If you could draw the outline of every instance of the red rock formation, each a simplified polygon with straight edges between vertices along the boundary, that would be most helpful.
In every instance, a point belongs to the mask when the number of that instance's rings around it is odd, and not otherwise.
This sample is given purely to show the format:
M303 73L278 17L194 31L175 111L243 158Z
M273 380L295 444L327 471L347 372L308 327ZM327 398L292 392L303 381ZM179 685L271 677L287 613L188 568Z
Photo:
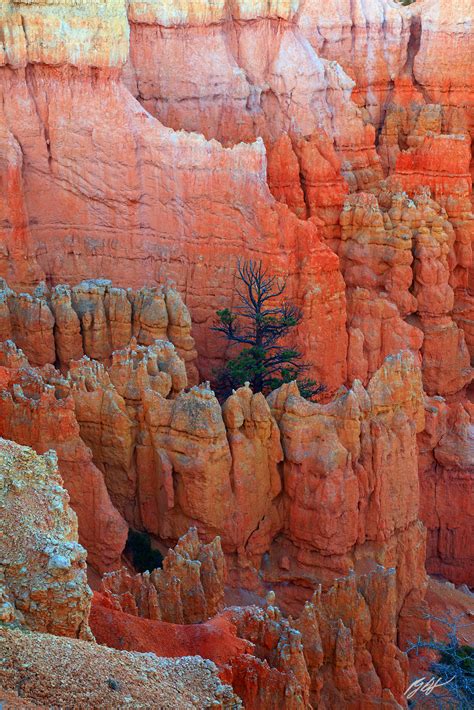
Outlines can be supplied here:
M398 634L403 638L418 627L414 621L422 610L424 543L417 521L418 497L415 434L423 428L422 392L419 372L409 354L388 360L372 379L366 391L356 382L353 391L324 406L302 401L296 389L286 385L269 399L280 428L285 456L283 486L276 468L275 448L280 445L278 429L264 398L243 387L226 402L222 411L209 390L197 388L170 401L153 388L151 375L159 373L156 357L152 374L144 367L139 378L120 353L114 376L118 387L128 384L121 397L103 366L85 360L70 370L71 380L82 384L84 395L110 392L124 404L117 408L123 418L138 412L145 401L146 416L140 415L137 421L145 421L141 440L149 431L151 450L170 460L168 494L174 496L172 509L163 506L163 498L156 497L156 514L148 520L174 523L166 531L151 529L162 537L173 537L179 525L196 514L200 528L208 537L213 529L221 532L231 555L231 581L248 581L252 564L258 570L262 554L269 553L262 577L275 588L287 608L298 608L319 579L330 589L335 578L353 571L359 588L365 589L364 575L372 569L372 582L379 591L369 593L369 612L376 615L388 592L382 581L389 566L397 570L391 581L395 612L387 622L385 643L397 641L396 617L400 614ZM123 575L110 578L112 597L119 594L121 608L158 619L163 611L159 598L166 588L168 618L178 622L207 618L203 581L198 581L199 567L190 560L200 555L195 549L192 555L176 553L166 570L140 582ZM358 667L351 648L360 648L359 636L343 641L349 632L339 628L341 650L327 655L327 666L346 669L327 693L346 698L357 698L360 668L374 667L373 697L398 697L405 678L397 654L376 656L382 644L374 638L359 651L366 660ZM276 682L282 693L297 694L286 672L281 677L257 663L258 688L265 694L268 683ZM141 476L137 480L138 501L157 492ZM68 381L50 371L50 381L56 382L56 391L69 396ZM234 671L236 683L256 663L242 660ZM309 669L316 694L320 685L319 667ZM187 588L193 599L189 614L180 599ZM169 407L172 435L159 423ZM83 411L93 411L93 399L82 399ZM210 573L211 587L219 598L219 585ZM124 365L133 377L124 378L119 375ZM250 516L244 500L253 494ZM215 427L214 441L209 449L211 426ZM114 426L118 444L121 440L120 427ZM74 387L74 396L81 399L81 388ZM21 369L17 377L20 381L28 381ZM216 466L224 455L229 464ZM113 445L105 454L121 450ZM180 483L190 470L194 476ZM294 485L301 476L305 485ZM352 678L345 687L341 678ZM221 504L211 507L220 495ZM179 578L183 593L176 585ZM278 496L278 505L270 504Z
M143 653L154 653L158 656L173 658L184 656L198 655L214 662L220 667L220 675L224 677L223 667L230 663L233 658L254 651L251 643L237 637L235 625L224 615L219 615L203 623L182 625L135 616L116 609L107 597L96 591L93 596L89 620L92 632L98 643L120 650L135 651Z
M408 658L397 648L393 631L396 625L396 586L393 571L383 571L377 570L356 580L355 576L339 580L325 594L318 590L311 601L307 601L300 616L294 623L301 634L305 657L311 676L311 698L314 706L332 707L339 706L355 707L378 697L385 707L399 707L398 703L404 705L403 695L407 682Z
M25 189L32 241L44 272L53 283L74 282L93 276L112 277L119 286L140 286L145 282L173 278L193 313L202 374L208 376L222 354L223 345L209 335L209 327L217 308L229 305L238 256L271 258L273 268L280 273L292 273L287 292L304 308L307 325L299 336L304 351L316 353L315 375L332 387L338 387L345 378L346 340L344 324L344 288L334 255L321 244L314 225L299 222L285 207L274 203L266 184L266 162L262 142L226 150L195 135L172 132L146 113L112 74L101 71L93 80L91 72L64 67L55 69L38 64L28 70L29 93L21 70L3 70L3 88L8 106L3 120L9 125L14 115L15 132L25 147L32 174ZM329 334L335 340L330 358L324 344ZM182 209L175 206L174 194L182 193ZM47 121L48 145L45 141L41 121ZM77 184L76 175L91 175L86 182ZM92 170L87 155L94 155L98 162ZM0 273L7 273L8 259L3 259ZM70 139L78 131L81 137L79 143ZM50 195L47 204L40 196L46 192ZM57 249L71 239L71 247ZM32 143L22 136L37 136Z
M66 370L72 360L78 360L84 354L99 361L109 362L113 352L128 345L134 336L140 345L150 345L157 339L173 342L185 365L191 384L197 383L196 353L191 332L191 317L179 294L172 288L143 288L137 291L114 288L109 280L97 279L82 282L71 289L63 284L56 286L50 294L43 283L37 287L33 297L27 294L17 294L9 288L4 279L0 283L0 301L2 305L0 334L3 340L12 339L23 351L32 365L38 366L59 363L61 369ZM175 391L187 387L182 374L180 381L173 384Z
M296 620L285 620L276 606L274 593L269 593L265 607L235 607L228 609L220 616L206 623L182 627L155 620L140 618L109 608L111 600L96 593L91 616L91 625L97 639L115 648L156 652L160 655L174 656L188 653L189 647L219 664L221 676L231 683L248 708L273 707L297 708L315 706L333 707L337 703L357 707L363 702L383 703L384 707L399 708L394 696L404 705L403 694L406 685L408 661L395 645L396 589L394 572L374 572L359 579L357 589L355 576L337 582L325 592L317 591ZM379 608L384 604L384 614Z
M69 505L69 498L63 487L55 452L49 451L40 457L30 449L0 438L0 478L2 485L0 527L0 621L5 622L15 621L30 629L57 635L88 639L92 638L88 625L91 592L87 584L86 569L86 551L77 542L77 519Z
M341 175L342 163L335 150L332 140L326 135L319 131L308 137L294 135L292 141L286 133L279 137L268 150L268 184L276 199L286 204L300 218L311 217L313 222L318 225L323 236L333 248L337 245L340 235L339 216L349 187L348 182L354 183L347 174ZM367 183L373 178L369 173Z
M455 294L451 285L456 265L456 235L454 218L449 219L445 209L422 188L410 199L401 192L392 193L388 185L382 184L378 199L373 195L361 193L347 199L341 217L341 241L338 249L341 259L341 268L348 287L349 343L349 374L360 376L364 380L378 368L386 355L405 348L421 352L424 385L429 394L449 395L459 391L473 379L463 332L452 318ZM415 312L420 316L403 322L399 316L406 317ZM473 224L471 216L466 214L470 230ZM390 318L392 324L386 329L383 322Z
M259 590L274 585L281 607L297 613L321 581L321 593L298 620L304 647L274 609L244 613L261 657L240 653L230 672L248 706L313 702L358 707L363 702L390 707L402 702L407 667L397 648L422 628L424 536L418 520L418 468L421 486L421 514L428 527L428 569L463 582L472 571L468 490L472 471L472 410L469 400L474 333L470 133L473 127L469 0L419 0L408 8L383 0L331 0L323 6L313 0L124 3L109 0L102 6L3 2L0 17L5 30L0 50L0 191L0 272L20 294L3 287L0 297L0 339L12 338L41 372L33 370L12 350L0 371L2 430L39 450L55 445L90 555L104 568L118 559L125 529L108 496L128 522L172 543L193 524L207 542L221 534L231 583ZM188 305L192 314L201 375L208 377L226 349L208 330L217 308L232 305L237 257L263 259L277 275L288 275L288 294L304 311L296 341L317 378L328 386L328 405L307 404L290 385L266 401L243 387L221 408L208 385L180 391L199 381ZM130 289L171 279L183 297L169 289ZM57 364L64 373L75 359L67 380L51 367ZM421 378L427 395L425 430ZM145 582L149 614L153 586Z
M473 520L471 500L473 468L473 425L474 417L472 404L468 402L455 402L448 404L438 397L433 397L426 402L427 426L419 441L420 455L419 473L422 493L420 499L420 514L428 529L427 570L433 574L441 574L457 583L473 584L474 574L471 535Z
M205 621L214 616L223 608L225 574L225 562L219 538L206 545L201 544L195 528L191 528L179 541L175 548L169 551L163 561L163 569L156 569L149 573L132 577L125 568L117 572L109 573L103 577L101 590L108 602L115 608L137 616L179 624L189 624Z
M283 619L278 608L268 605L266 609L255 607L233 608L225 612L236 626L238 636L252 642L256 658L247 656L233 659L230 665L233 687L243 700L246 708L257 710L261 706L272 708L287 707L292 710L309 707L309 691L310 679L304 655L300 633L289 625L287 620Z
M80 542L87 548L89 562L100 571L116 568L120 561L120 556L125 544L128 530L127 525L112 504L101 473L93 463L91 452L80 437L73 399L70 395L67 383L54 368L43 370L43 375L36 369L30 368L27 361L11 342L0 344L0 363L5 374L5 381L0 400L0 435L31 447L41 454L53 448L57 452L59 468L73 508L78 517Z
M413 90L407 80L397 88L382 133L387 165L395 171L388 185L401 186L413 197L419 213L418 221L412 222L414 265L413 274L418 316L410 321L423 331L423 383L428 394L448 397L447 408L436 401L434 423L444 422L435 439L431 429L422 436L420 446L421 516L429 530L427 569L432 572L442 573L457 582L472 580L472 562L474 551L465 533L472 524L469 511L472 506L468 492L472 477L472 447L470 443L472 415L466 403L465 389L472 381L472 332L474 296L471 282L474 223L471 206L469 119L461 99L458 108L450 105L449 93L442 89L443 101L439 104L425 104L425 97ZM441 438L455 436L457 455L438 458L436 452ZM442 11L435 19L443 24L448 21ZM453 93L461 80L456 76L453 81ZM454 16L463 8L456 6ZM382 193L378 199L386 200Z

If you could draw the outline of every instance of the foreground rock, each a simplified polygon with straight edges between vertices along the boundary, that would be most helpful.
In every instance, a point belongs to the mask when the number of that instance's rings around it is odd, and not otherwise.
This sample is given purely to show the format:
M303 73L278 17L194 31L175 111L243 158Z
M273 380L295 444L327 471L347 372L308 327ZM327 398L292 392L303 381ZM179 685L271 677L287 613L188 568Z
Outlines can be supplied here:
M90 708L140 708L159 707L168 710L196 710L208 707L225 710L242 707L240 700L233 694L232 689L218 680L216 667L212 662L196 657L177 659L158 658L153 654L130 653L115 651L89 642L59 638L55 636L9 629L0 626L0 654L3 660L0 670L0 687L8 691L21 691L21 700L34 702L47 707L69 707L73 698L74 707L83 710Z
M30 449L0 438L0 621L7 622L16 621L30 629L63 636L91 638L88 622L91 595L86 576L86 551L77 542L77 517L69 506L69 500L58 471L57 458L52 450L40 457Z

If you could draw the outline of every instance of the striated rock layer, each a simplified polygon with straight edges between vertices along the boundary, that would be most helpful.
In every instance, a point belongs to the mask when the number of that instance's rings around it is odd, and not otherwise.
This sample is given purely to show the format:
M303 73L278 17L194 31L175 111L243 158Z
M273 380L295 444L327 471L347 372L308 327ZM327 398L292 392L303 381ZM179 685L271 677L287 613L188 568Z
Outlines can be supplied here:
M408 8L390 0L309 0L161 2L47 3L2 2L0 58L0 275L4 277L0 301L0 433L43 453L54 447L91 564L101 571L119 568L128 523L171 545L194 526L209 554L205 558L193 532L189 551L172 552L164 570L142 578L115 572L102 602L134 612L133 623L157 623L160 615L181 622L203 620L221 607L223 557L211 541L220 536L230 584L261 596L274 588L264 607L233 608L219 619L238 651L220 667L247 707L403 707L408 668L400 647L424 629L425 557L427 570L472 584L473 369L474 309L472 183L472 9L469 0L418 0ZM295 339L316 378L327 385L327 404L303 401L293 383L267 398L243 386L221 406L206 382L227 352L210 328L216 309L231 306L235 296L235 266L238 257L261 259L289 282L286 295L300 305L304 317ZM110 691L98 688L98 704L110 702ZM159 600L164 586L172 603L168 610ZM231 696L215 694L211 698L223 706ZM11 667L7 688L19 683ZM11 615L8 584L3 608ZM114 624L127 615L115 607ZM42 616L43 605L28 607Z

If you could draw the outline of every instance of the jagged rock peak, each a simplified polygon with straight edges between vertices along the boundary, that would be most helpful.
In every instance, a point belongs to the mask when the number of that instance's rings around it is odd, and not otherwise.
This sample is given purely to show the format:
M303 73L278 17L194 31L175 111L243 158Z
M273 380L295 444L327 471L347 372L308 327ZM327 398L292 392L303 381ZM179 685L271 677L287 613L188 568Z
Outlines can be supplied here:
M113 607L137 616L179 624L199 623L216 615L223 607L226 567L219 536L208 544L201 543L196 528L191 529L181 537L174 549L170 549L163 561L163 568L132 576L126 568L104 575L102 582L102 591Z

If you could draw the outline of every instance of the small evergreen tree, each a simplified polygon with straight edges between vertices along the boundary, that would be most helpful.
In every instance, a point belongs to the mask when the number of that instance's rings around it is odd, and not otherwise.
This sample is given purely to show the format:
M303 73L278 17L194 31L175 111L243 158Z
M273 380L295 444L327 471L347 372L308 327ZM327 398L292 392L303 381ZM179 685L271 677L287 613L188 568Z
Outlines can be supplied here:
M249 382L254 392L266 393L296 379L301 395L309 399L322 392L325 388L314 381L302 376L310 367L302 362L299 350L283 343L302 319L301 310L291 303L280 299L286 288L286 281L280 281L274 276L269 275L261 262L245 262L238 261L238 276L243 286L236 291L241 304L233 311L227 308L217 312L218 321L213 330L225 336L229 342L241 346L241 352L218 373L217 390L225 397L233 390Z

